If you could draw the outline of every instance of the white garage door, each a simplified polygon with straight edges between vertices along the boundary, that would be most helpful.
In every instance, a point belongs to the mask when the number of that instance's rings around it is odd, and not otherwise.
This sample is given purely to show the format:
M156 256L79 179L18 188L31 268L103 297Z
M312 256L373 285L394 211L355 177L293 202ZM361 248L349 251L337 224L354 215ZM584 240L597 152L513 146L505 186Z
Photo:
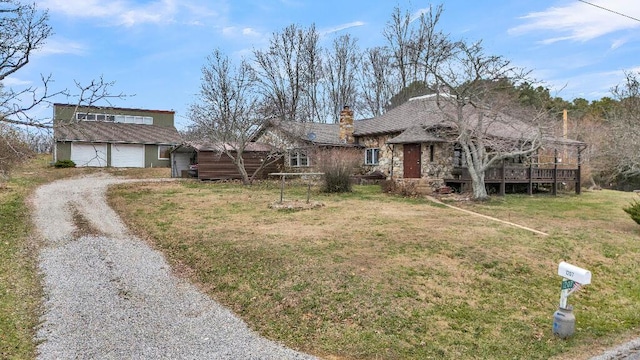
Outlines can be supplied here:
M140 168L144 167L144 145L122 144L112 144L111 149L111 167L132 167Z
M82 144L72 143L71 148L71 160L79 167L89 166L92 167L105 167L107 164L107 145L103 143L89 144Z

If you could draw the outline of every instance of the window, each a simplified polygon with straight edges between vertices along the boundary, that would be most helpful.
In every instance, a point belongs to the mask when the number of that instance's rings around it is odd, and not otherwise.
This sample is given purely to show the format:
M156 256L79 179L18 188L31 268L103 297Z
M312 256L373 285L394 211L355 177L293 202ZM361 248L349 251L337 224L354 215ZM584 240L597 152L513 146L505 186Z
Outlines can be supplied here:
M430 145L429 148L429 160L430 162L434 162L434 145Z
M456 167L466 167L466 159L465 159L462 147L458 144L457 143L454 147L453 166Z
M165 145L159 145L158 148L158 159L163 160L171 159L170 158L170 154L171 146Z
M365 165L377 165L379 161L379 148L370 148L365 150Z
M289 154L289 165L292 167L305 167L309 166L309 160L307 154L303 151L298 151L300 150L296 151L291 151Z

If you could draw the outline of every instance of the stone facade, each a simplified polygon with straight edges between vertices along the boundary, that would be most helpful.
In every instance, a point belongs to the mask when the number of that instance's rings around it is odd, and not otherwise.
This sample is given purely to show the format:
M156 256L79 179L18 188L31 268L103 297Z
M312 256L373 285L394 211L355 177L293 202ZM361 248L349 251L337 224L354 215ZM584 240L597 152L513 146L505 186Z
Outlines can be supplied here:
M345 106L340 113L339 120L339 137L340 143L345 144L354 144L354 135L353 137L354 129L354 120L353 116L354 114L353 110L350 110L349 106Z
M421 179L404 179L403 182L409 181L418 183L424 185L434 191L445 185L444 179L452 177L453 163L453 146L451 143L439 142L433 143L421 143ZM391 145L386 143L389 139L394 138L397 134L389 135L359 137L359 143L366 148L379 148L379 153L378 165L365 165L367 172L378 171L386 175L388 179L400 180L404 178L404 170L403 166L404 156L404 148L402 144Z

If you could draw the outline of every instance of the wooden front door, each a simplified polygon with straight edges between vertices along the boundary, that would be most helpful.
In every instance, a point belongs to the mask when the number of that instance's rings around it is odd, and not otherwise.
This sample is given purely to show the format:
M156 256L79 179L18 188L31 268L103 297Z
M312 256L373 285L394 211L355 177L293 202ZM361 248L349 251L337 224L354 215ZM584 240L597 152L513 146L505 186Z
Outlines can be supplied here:
M404 171L403 178L421 178L421 144L404 144L403 149L404 156L403 165Z

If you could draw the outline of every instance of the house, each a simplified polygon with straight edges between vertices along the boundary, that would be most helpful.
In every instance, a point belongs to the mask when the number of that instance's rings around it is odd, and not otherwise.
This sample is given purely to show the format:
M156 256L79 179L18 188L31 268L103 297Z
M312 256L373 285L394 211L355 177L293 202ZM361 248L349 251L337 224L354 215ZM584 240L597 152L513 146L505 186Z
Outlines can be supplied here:
M314 153L319 149L359 149L363 147L354 141L353 133L354 125L353 111L346 105L341 112L338 123L314 123L284 122L272 119L255 136L259 141L270 144L278 148L285 149L283 165L283 170L287 172L313 172L315 165Z
M170 167L170 149L181 142L181 137L174 125L174 111L138 109L110 107L87 107L56 103L54 107L54 161L63 160L71 160L79 167L89 166L94 167Z
M184 143L174 147L171 151L172 177L196 177L200 180L219 180L242 179L241 175L231 158L222 150L221 145ZM270 172L279 172L282 168L282 157L273 158L275 150L273 146L263 143L251 142L246 145L243 153L243 157L245 169L250 176L266 161L270 163L257 174L257 178L265 178ZM225 144L226 150L235 156L235 151L231 145Z
M341 113L339 123L307 125L309 133L299 132L298 146L289 146L285 166L292 170L305 171L307 167L313 167L313 159L308 157L301 161L297 155L301 150L299 144L342 147L349 146L361 149L363 164L366 173L380 173L392 180L417 183L433 192L448 186L463 191L470 187L471 182L462 151L451 132L452 124L437 102L439 98L434 94L414 98L382 115L368 119L353 121L353 113L347 106ZM507 187L526 187L530 193L535 186L551 184L554 192L560 182L576 184L576 192L580 190L580 152L586 147L585 143L562 138L550 140L546 143L557 145L551 153L552 162L541 163L536 153L532 158L504 161L496 168L489 169L485 174L485 183L503 194ZM487 126L486 133L497 138L516 138L522 129L526 129L527 125L515 118L500 113L501 120ZM575 155L572 163L566 156L563 163L559 164L558 149ZM277 133L303 125L276 123ZM260 141L273 139L264 132ZM464 111L473 111L467 107Z

